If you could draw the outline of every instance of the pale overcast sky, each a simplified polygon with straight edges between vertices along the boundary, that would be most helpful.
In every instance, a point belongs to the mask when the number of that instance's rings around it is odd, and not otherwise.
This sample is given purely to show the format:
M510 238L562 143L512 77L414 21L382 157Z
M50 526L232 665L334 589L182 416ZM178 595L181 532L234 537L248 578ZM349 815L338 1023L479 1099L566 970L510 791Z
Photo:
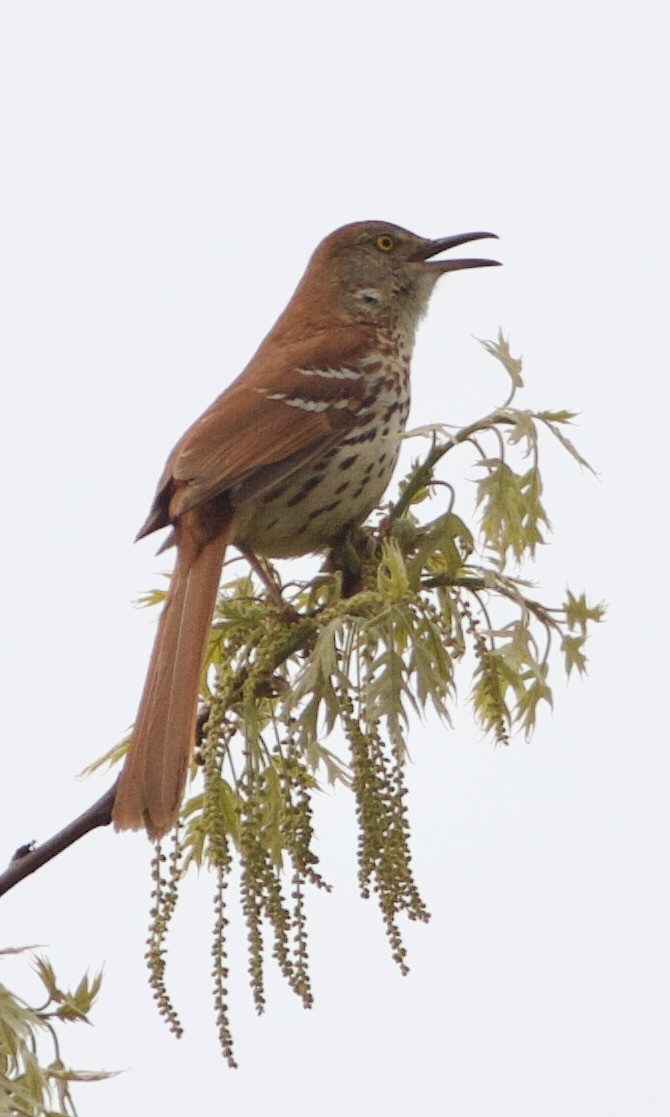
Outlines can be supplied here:
M591 644L588 680L556 681L555 713L542 715L535 739L497 750L472 727L464 694L452 732L431 722L412 731L411 802L415 870L433 921L406 931L411 974L401 979L391 961L377 910L357 898L352 801L343 791L325 796L317 819L322 870L336 891L310 900L315 1008L306 1014L269 967L268 1013L257 1020L246 984L244 934L237 919L232 930L231 1004L240 1070L229 1072L218 1053L209 994L211 887L206 877L187 882L172 938L168 979L187 1031L177 1043L156 1015L143 971L150 848L141 836L92 835L2 900L2 944L43 943L64 981L105 964L105 982L92 1029L70 1029L63 1056L78 1066L128 1068L118 1079L78 1090L81 1114L184 1113L494 1117L666 1117L670 1110L667 651L667 313L668 296L667 3L653 0L532 0L282 2L5 0L0 11L1 196L0 353L3 382L2 708L2 860L25 840L46 838L103 792L109 778L77 784L73 776L120 737L133 717L153 634L153 618L130 604L167 567L148 541L133 547L166 455L181 431L242 367L285 302L320 236L346 221L383 217L431 237L486 227L498 233L501 268L451 276L436 293L415 354L412 423L467 422L499 402L507 386L474 340L504 327L525 359L525 406L570 407L583 412L574 438L601 475L597 481L552 449L546 455L546 499L556 532L531 573L559 601L566 584L610 605L608 619ZM6 962L0 977L30 995L25 964Z

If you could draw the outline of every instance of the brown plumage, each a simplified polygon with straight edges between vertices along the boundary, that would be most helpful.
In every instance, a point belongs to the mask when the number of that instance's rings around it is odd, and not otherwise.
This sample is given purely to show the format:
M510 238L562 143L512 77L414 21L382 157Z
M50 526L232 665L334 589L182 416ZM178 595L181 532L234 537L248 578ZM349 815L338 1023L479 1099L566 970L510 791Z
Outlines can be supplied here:
M167 460L150 513L137 538L169 525L178 556L158 630L128 754L116 793L113 816L116 829L146 828L150 838L160 837L175 824L180 809L194 737L200 675L226 547L231 543L250 553L279 557L327 549L350 524L362 522L383 494L392 473L409 407L409 367L415 331L438 277L446 272L496 263L488 260L434 260L435 255L452 246L493 235L479 232L431 241L384 222L361 222L335 231L318 246L291 301L244 371L185 433Z

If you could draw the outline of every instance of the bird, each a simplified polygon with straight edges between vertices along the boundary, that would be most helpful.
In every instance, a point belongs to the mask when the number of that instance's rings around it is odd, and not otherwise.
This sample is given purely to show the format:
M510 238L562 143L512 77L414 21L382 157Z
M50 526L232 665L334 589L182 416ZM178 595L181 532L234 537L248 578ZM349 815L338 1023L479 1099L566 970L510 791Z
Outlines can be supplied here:
M393 472L410 405L410 366L416 331L438 279L453 271L497 265L499 261L476 258L442 258L443 251L496 235L479 231L429 240L385 221L362 221L340 227L319 242L290 301L243 371L186 431L169 455L148 516L136 539L168 527L172 530L163 548L176 547L175 561L124 766L117 784L112 816L117 831L145 829L152 841L163 837L177 822L194 745L200 680L226 549L233 546L250 556L282 558L328 551L352 525L361 525L383 495Z

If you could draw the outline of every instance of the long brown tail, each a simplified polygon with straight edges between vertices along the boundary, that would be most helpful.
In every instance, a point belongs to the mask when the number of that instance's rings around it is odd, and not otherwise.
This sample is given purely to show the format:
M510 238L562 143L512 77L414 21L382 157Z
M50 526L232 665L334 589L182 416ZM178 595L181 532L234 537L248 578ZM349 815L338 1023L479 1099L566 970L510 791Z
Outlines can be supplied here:
M203 545L198 545L186 534L178 541L176 563L161 617L129 749L117 788L112 820L117 830L146 828L149 837L156 840L173 827L179 814L194 742L200 676L214 609L226 544L225 533Z

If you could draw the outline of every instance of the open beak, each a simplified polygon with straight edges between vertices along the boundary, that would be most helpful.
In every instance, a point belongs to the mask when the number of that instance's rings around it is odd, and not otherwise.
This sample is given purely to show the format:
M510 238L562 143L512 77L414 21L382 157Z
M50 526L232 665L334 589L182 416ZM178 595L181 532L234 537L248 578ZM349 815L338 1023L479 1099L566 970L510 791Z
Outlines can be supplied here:
M412 257L412 261L424 262L425 266L438 271L442 274L453 271L486 266L500 266L500 261L480 258L449 259L445 260L434 260L433 257L451 248L477 240L489 238L498 239L496 235L488 232L473 232L471 233L459 234L426 242Z

